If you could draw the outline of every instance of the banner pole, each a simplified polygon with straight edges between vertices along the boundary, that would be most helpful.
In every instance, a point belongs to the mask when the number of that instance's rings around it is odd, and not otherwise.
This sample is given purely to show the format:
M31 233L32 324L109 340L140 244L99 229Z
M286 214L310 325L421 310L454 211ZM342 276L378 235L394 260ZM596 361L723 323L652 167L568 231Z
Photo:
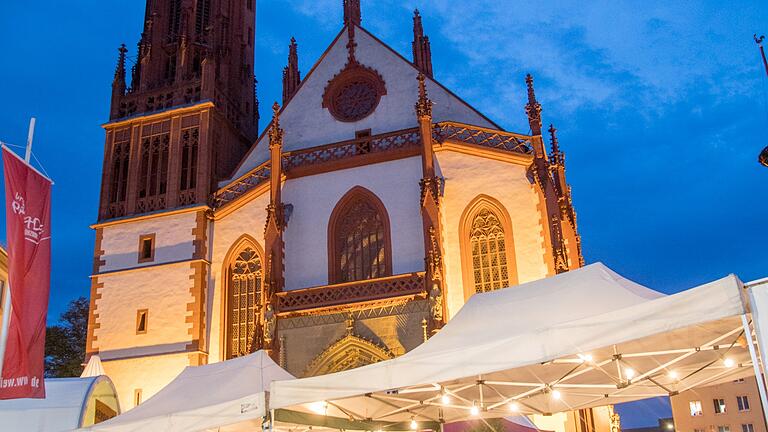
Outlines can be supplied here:
M28 138L26 147L25 160L28 164L30 162L32 150L32 146L35 128L36 122L36 117L31 117L30 121L28 133Z
M0 378L2 378L6 347L7 346L8 334L12 304L11 304L10 285L6 282L0 280L0 288L3 294L2 299L2 328L0 328Z

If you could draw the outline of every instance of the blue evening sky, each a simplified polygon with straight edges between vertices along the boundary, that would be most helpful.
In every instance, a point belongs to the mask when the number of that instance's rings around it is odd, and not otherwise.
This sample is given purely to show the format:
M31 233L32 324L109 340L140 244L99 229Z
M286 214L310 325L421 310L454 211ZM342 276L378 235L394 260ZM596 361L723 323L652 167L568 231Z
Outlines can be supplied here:
M565 153L587 262L603 261L623 275L669 294L734 272L746 281L768 276L766 230L768 170L755 163L758 152L768 144L768 88L752 33L768 31L768 4L763 1L645 1L363 0L363 25L409 59L413 8L420 8L431 40L436 78L507 129L527 134L524 75L534 73L538 96L544 107L544 122L556 124ZM119 43L127 43L134 57L143 17L144 0L16 1L0 1L0 141L24 144L30 115L39 118L34 151L55 182L53 210L53 269L50 317L55 320L71 298L88 295L94 236L88 225L96 220L104 139L100 125L107 120L110 89ZM341 0L258 1L256 64L263 119L269 118L268 106L281 95L281 73L291 35L298 39L302 73L308 71L341 27ZM661 403L647 403L625 414L625 426L655 423L655 416L665 414Z

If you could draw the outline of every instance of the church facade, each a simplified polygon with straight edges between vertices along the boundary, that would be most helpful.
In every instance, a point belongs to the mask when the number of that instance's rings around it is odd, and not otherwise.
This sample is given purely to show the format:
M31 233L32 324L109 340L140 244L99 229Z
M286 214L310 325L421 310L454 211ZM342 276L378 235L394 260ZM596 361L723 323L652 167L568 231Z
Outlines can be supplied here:
M262 349L297 377L329 373L391 358L407 353L440 329L473 294L512 286L577 268L583 264L574 208L554 127L545 132L531 76L527 76L529 134L507 132L435 80L430 44L417 11L413 18L413 54L406 59L362 27L360 0L345 0L343 28L311 70L302 78L298 65L298 45L292 40L283 74L283 101L272 106L271 117L261 136L254 78L255 0L149 0L135 67L127 71L125 47L121 47L113 84L110 120L107 124L102 187L96 234L87 353L99 355L127 410L158 391L185 367L223 361ZM585 423L592 411L578 417Z

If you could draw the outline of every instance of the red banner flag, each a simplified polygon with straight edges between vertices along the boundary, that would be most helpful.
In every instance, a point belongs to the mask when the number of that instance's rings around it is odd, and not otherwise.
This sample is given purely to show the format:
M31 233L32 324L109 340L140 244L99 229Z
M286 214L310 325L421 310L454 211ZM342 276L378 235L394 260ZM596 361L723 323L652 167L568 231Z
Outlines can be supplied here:
M40 174L12 152L4 147L3 155L6 201L6 224L8 248L9 278L12 305L5 359L0 381L0 399L31 398L45 398L44 375L44 357L46 322L49 295L51 246L50 227L50 203L51 181Z

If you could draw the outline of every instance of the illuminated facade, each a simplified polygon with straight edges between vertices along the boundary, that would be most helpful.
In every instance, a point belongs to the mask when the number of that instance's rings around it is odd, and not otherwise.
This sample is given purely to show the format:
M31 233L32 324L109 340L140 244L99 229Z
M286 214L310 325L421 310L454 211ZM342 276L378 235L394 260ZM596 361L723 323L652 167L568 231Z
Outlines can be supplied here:
M274 105L271 122L261 136L255 137L258 103L253 97L253 45L254 3L219 0L159 0L148 3L147 19L131 87L126 86L125 49L121 49L113 89L112 118L108 124L101 201L92 282L88 354L99 354L127 409L158 391L186 366L218 362L263 348L296 377L323 374L392 358L413 349L439 330L474 293L516 285L582 266L582 258L574 208L554 127L549 130L550 151L542 134L541 105L537 101L531 76L527 77L530 135L507 132L434 80L430 46L417 11L414 17L413 59L408 61L362 27L359 0L344 1L344 28L304 78L298 68L298 45L292 40L283 77L283 106Z

